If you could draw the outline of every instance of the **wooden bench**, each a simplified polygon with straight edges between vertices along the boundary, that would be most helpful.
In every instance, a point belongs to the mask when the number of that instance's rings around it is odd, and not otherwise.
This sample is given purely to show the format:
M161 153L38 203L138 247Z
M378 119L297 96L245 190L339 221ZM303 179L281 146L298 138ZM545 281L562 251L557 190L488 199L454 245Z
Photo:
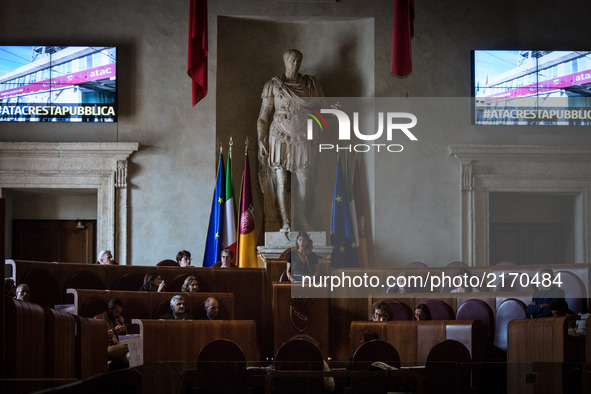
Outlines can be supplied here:
M140 364L165 361L176 362L195 362L202 348L210 342L216 339L229 339L241 347L248 361L259 361L255 320L216 320L212 321L202 320L188 320L184 321L166 320L134 319L131 321L140 326L141 348Z
M439 321L394 321L382 322L352 321L350 328L350 354L352 354L362 341L363 333L368 330L376 331L380 339L390 343L397 349L402 363L413 365L422 365L426 362L427 356L432 347L443 340L452 339L460 342L465 345L469 352L473 356L475 329L475 321L463 321L441 320Z
M107 289L121 291L137 291L142 284L144 275L149 272L158 272L166 282L166 292L178 292L187 275L197 276L201 292L234 293L235 319L255 319L258 329L258 342L266 357L273 357L273 347L271 305L271 292L267 277L267 269L261 268L217 269L198 267L183 267L155 266L156 262L151 266L109 266L89 264L45 262L35 261L17 260L15 272L17 283L27 283L31 285L31 301L50 307L61 304L70 304L74 302L71 294L66 293L67 288L90 289L99 290L100 285L104 285L103 290Z
M123 314L128 324L134 319L158 319L163 315L170 312L170 299L175 295L182 295L185 300L186 312L190 314L196 319L202 319L206 318L204 303L207 298L213 297L218 300L220 307L218 318L230 320L235 319L234 304L234 295L230 293L188 293L120 291L100 290L69 289L67 291L74 296L74 309L76 314L84 317L91 318L105 311L109 300L113 298L120 298L123 303ZM129 328L129 333L139 333L139 327L131 324Z
M84 379L107 371L107 350L108 340L106 334L107 328L105 322L76 316L32 303L5 297L6 323L6 336L11 339L6 342L6 357L14 362L7 363L3 376L18 381L18 391L36 391L44 388L43 379L54 380L65 380Z
M106 373L108 357L106 350L108 346L108 339L106 335L107 325L103 320L87 318L73 315L77 325L76 339L76 354L75 358L76 368L76 376L83 380L93 376Z
M565 388L574 383L565 372L569 365L575 365L578 369L586 360L585 349L591 339L587 337L585 339L574 337L568 334L568 328L576 321L577 316L551 317L545 318L513 320L508 324L508 345L507 352L509 393L526 393L533 392L533 386L542 387L549 392L570 392ZM587 325L587 335L591 334L589 327ZM587 324L591 323L589 318Z

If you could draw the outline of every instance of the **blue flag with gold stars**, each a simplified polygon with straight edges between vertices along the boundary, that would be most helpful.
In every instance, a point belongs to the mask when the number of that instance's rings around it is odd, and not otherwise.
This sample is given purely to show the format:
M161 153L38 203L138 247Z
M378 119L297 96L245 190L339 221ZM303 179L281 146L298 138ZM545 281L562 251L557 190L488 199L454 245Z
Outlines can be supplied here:
M222 249L222 243L223 233L222 224L224 223L225 199L225 173L222 154L220 151L220 158L218 166L216 185L214 190L211 210L204 255L202 267L207 267L211 266L220 260L220 253Z
M338 156L332 205L331 234L331 242L333 247L333 251L331 257L331 263L332 267L358 267L357 246L350 212L345 180L341 168L340 158Z

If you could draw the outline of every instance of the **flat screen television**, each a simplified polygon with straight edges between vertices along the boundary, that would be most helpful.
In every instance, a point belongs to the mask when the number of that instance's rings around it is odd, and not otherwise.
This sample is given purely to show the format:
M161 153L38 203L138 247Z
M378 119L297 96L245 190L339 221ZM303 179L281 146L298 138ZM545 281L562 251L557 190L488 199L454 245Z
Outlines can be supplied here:
M473 124L480 125L581 125L591 125L591 51L545 51L523 50L473 50L472 55L472 95L474 99Z
M101 46L0 46L0 121L7 122L117 122L117 48Z

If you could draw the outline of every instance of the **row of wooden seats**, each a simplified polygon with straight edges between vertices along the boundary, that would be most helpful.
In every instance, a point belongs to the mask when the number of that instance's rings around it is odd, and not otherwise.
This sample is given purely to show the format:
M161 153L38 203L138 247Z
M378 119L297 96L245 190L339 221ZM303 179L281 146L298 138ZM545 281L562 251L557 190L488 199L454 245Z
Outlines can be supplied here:
M235 312L234 319L255 320L259 328L258 341L267 354L272 351L272 337L266 334L271 328L270 318L271 300L266 280L266 270L262 268L216 269L199 267L137 266L109 266L89 264L61 263L16 260L16 283L28 283L31 288L31 301L44 306L53 307L59 304L73 304L73 296L65 292L69 288L81 289L137 291L141 287L145 273L157 271L166 282L165 291L170 292L180 292L182 283L189 274L198 278L200 292L234 293Z
M223 280L231 274L230 270L220 270L198 267L179 268L174 267L126 266L106 266L82 264L15 261L17 283L27 283L40 290L33 293L33 301L49 306L64 302L65 289L74 288L124 290L136 291L142 285L144 275L148 272L157 271L167 283L167 291L178 291L187 275L195 275L199 281L201 291L228 291L221 288L228 282ZM587 297L587 289L588 265L580 264L560 270L564 283L567 299L583 299ZM279 280L278 271L284 269L285 262L273 261L268 263L267 270L259 269L241 269L240 275L244 279L233 286L240 290L240 282L247 280L249 284L264 287L260 282L266 278L269 285L274 281ZM446 272L449 268L430 268L426 271L422 269L406 270L407 274L424 276L428 273ZM519 289L511 297L521 299L525 302L534 290L531 286ZM369 274L383 277L402 272L401 270L383 269L372 269ZM472 272L479 277L480 271L500 274L499 267L473 267ZM346 270L335 270L331 273L337 275L342 271L348 275L368 273L368 269L348 269ZM509 279L504 287L500 287L497 276L496 286L489 293L497 293L507 290ZM533 267L520 267L519 271L531 276L536 272ZM575 312L585 312L586 302L580 305L570 305ZM482 293L481 297L498 300L503 294L486 295ZM440 296L462 297L462 294L447 295L441 294ZM438 290L433 292L429 292L431 299ZM454 272L447 272L447 275L453 276ZM254 275L248 272L254 270Z
M9 379L2 383L8 386L4 392L29 392L53 386L56 380L65 380L84 379L107 371L107 327L104 321L85 318L38 305L34 303L4 297L6 316L6 359L11 361L7 362L2 377Z
M16 260L16 283L28 283L32 289L32 301L48 306L65 303L66 289L71 288L102 290L113 290L136 291L142 286L145 274L156 271L166 283L165 291L176 292L181 291L181 287L187 276L192 275L198 279L200 291L209 292L220 292L229 291L220 289L248 290L253 294L261 290L265 273L265 269L248 268L240 269L240 273L233 270L223 270L199 267L139 266L111 266L87 264L24 261Z
M416 305L423 303L429 306L434 320L448 320L452 319L463 320L479 320L481 324L478 335L482 339L492 343L504 353L507 349L507 329L509 322L515 319L525 319L529 317L526 311L527 305L531 300L531 296L517 298L511 297L512 293L498 293L498 297L492 298L483 293L470 293L469 297L464 296L460 297L428 298L418 297L414 298L408 297L401 298L371 299L371 303L383 300L389 304L392 314L392 320L413 320L412 312Z
M239 269L229 270L194 267L184 268L172 267L122 266L105 266L78 264L16 261L17 282L36 280L32 285L32 301L47 305L54 305L49 301L51 291L44 291L42 286L53 286L58 288L57 293L65 292L63 286L67 283L75 283L87 276L102 275L104 285L113 285L122 278L136 277L140 280L146 272L156 270L161 273L167 283L167 289L171 290L171 283L178 283L190 274L198 277L201 290L233 293L235 298L235 320L255 319L258 328L257 332L261 353L265 357L271 357L280 345L298 331L290 324L289 303L282 303L272 296L273 282L277 280L271 273L284 269L284 262L270 262L267 269ZM335 359L344 359L348 358L349 328L351 321L368 319L369 302L367 297L357 298L345 296L329 298L322 302L320 314L316 306L311 326L321 343L321 348L324 354ZM506 299L516 297L527 304L531 298L531 292L511 293L475 293L452 295L440 293L401 295L386 295L382 288L382 294L374 299L393 297L398 301L408 303L412 309L420 299L427 299L435 296L451 306L454 315L465 300L477 298L489 304L497 320L497 311ZM506 349L506 334L500 336L495 333L495 342L501 337L501 349ZM586 270L586 265L564 266L570 270ZM58 277L57 285L51 281ZM321 299L316 297L316 304L320 303ZM279 318L277 314L288 311ZM159 317L150 313L147 317ZM357 270L347 271L354 275ZM291 296L282 294L281 299ZM134 286L129 290L136 290L138 286ZM330 321L329 325L325 324L326 318ZM273 326L273 319L278 319ZM61 298L59 304L66 300ZM272 302L278 305L273 307Z
M352 321L350 329L350 353L352 354L362 341L364 331L372 330L376 331L380 339L393 345L399 353L401 362L411 365L422 365L426 362L428 354L432 347L445 340L454 340L463 344L473 357L474 350L476 326L476 321L464 321L443 320L439 321L390 321L384 322Z
M424 385L428 392L447 393L467 392L470 390L472 367L471 359L468 349L460 342L453 340L443 340L429 349L424 369L400 369L401 363L399 352L390 343L380 340L374 340L362 343L355 351L347 369L325 369L323 356L319 348L306 339L296 339L283 344L275 354L273 368L250 369L250 375L246 370L246 358L242 350L231 341L221 340L210 342L199 355L196 370L185 370L182 379L184 392L258 392L256 376L264 376L265 392L292 393L312 392L317 393L328 392L324 378L334 377L336 392L364 393L379 393L403 390L422 393ZM389 365L394 370L373 370L369 367L374 361Z
M257 341L257 330L255 320L218 320L214 321L200 320L188 320L184 321L170 320L133 319L132 322L139 325L143 351L141 363L158 362L194 362L204 346L216 339L227 339L236 343L243 351L248 360L259 360Z
M425 303L431 306L434 320L477 320L475 335L481 352L488 352L494 344L499 351L494 354L495 358L503 358L507 348L506 329L508 322L514 319L523 319L527 317L525 304L519 300L505 297L494 313L488 304L480 299L463 299L456 313L457 302L461 299L447 298L438 299L420 298L387 298L359 299L293 298L292 291L295 285L276 283L273 287L274 348L275 353L280 346L294 335L301 332L312 336L319 342L319 346L325 357L342 360L348 358L350 354L349 345L350 341L349 332L351 321L370 321L371 304L384 299L390 304L393 315L391 320L409 321L414 319L413 309L418 303ZM331 324L326 324L327 319Z
M133 319L159 319L162 315L171 312L170 299L176 295L182 295L185 301L186 312L192 315L194 319L206 319L205 306L205 300L210 297L214 297L218 301L220 308L218 315L219 319L231 320L235 318L234 294L230 293L189 293L118 291L102 290L68 289L68 293L74 295L74 313L81 316L90 318L105 311L109 300L113 298L121 298L123 305L123 315L128 323ZM139 328L132 325L129 333L137 333Z

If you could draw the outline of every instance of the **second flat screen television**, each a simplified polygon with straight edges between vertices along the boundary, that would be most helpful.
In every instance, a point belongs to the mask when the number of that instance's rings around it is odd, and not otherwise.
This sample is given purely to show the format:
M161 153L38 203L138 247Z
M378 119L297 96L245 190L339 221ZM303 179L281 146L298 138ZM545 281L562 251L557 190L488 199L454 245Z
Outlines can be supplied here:
M474 98L474 124L482 125L591 125L591 51L544 51L522 50L473 50L472 94Z

